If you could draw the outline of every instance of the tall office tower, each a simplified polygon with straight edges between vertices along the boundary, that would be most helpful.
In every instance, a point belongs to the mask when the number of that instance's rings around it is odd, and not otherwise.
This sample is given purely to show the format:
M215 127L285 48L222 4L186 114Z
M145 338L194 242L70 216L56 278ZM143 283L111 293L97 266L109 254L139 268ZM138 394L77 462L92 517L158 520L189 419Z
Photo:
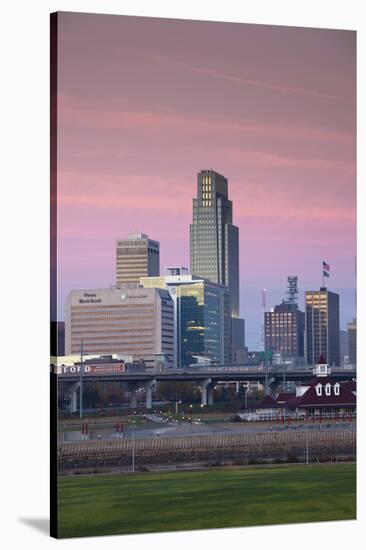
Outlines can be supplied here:
M347 324L348 338L349 363L352 365L356 365L357 363L357 326L356 319L354 319L353 322Z
M228 182L225 177L212 170L203 170L198 174L197 187L197 198L193 198L193 222L190 226L190 249L191 271L192 275L203 277L215 283L224 285L229 288L232 317L239 318L239 230L232 222L232 203L228 198Z
M196 362L198 357L209 359L214 364L226 364L230 362L231 350L231 332L230 299L227 287L220 285L199 277L189 275L184 268L169 268L166 276L141 278L140 282L146 288L159 288L168 290L174 304L174 319L175 359L174 364L178 366L187 366Z
M232 202L228 198L228 181L224 176L212 170L202 170L197 177L197 198L193 198L193 222L190 226L190 253L191 273L195 275L225 286L229 288L232 330L231 356L234 357L236 351L245 349L245 327L244 320L239 318L239 228L233 224Z
M84 354L112 354L116 353L132 357L134 361L143 360L148 368L156 365L157 356L165 356L168 364L172 364L174 357L174 307L173 302L167 290L161 289L136 287L131 288L125 286L108 289L98 290L85 290L71 291L67 299L65 309L65 350L67 355L80 353L82 343Z
M129 234L126 239L116 241L116 281L117 285L130 284L139 284L140 277L149 276L159 276L160 272L159 249L159 242L149 239L147 234Z
M330 366L340 366L340 335L339 312L339 294L329 291L325 287L321 287L319 291L305 291L305 320L306 360L308 365L315 365L322 354Z

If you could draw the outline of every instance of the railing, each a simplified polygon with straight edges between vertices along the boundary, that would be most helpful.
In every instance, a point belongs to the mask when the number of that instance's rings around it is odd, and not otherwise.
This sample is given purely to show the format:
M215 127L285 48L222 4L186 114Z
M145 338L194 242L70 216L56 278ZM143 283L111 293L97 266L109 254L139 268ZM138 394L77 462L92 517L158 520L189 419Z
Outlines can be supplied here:
M142 376L150 374L162 376L177 375L181 374L186 375L207 373L208 374L237 374L244 373L261 374L265 375L267 369L263 366L239 366L235 365L217 366L212 366L177 368L173 367L163 370L151 368L136 371L127 369L123 372L111 372L85 373L85 377L96 378L99 376L110 376L121 377ZM313 367L295 367L287 365L283 366L272 365L268 367L268 373L273 374L280 375L284 373L289 373L301 375L309 375L313 376ZM331 375L340 373L351 374L356 373L356 367L351 367L331 367ZM58 373L58 377L71 377L76 378L80 377L80 373Z

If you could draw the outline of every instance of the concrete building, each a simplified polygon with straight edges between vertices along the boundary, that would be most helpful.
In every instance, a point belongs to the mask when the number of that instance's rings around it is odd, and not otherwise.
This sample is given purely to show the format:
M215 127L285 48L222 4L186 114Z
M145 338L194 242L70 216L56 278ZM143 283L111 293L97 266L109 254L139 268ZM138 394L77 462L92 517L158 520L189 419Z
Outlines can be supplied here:
M151 288L143 288L131 284L131 288L127 286L98 290L83 290L71 291L67 299L65 309L65 353L68 355L80 353L81 341L83 342L83 353L88 354L112 354L116 353L129 356L135 361L144 360L147 367L155 366L157 357L161 358L162 354L166 357L168 364L172 364L174 355L174 309L173 302L167 290Z
M320 356L324 356L327 362L331 366L340 366L340 333L339 310L339 295L328 290L324 286L317 291L305 291L305 308L306 306L305 318L306 361L308 365L314 365Z
M347 327L348 337L348 346L349 358L349 362L352 366L357 364L357 326L356 319L354 319L352 323L348 323Z
M296 304L287 303L283 300L282 304L275 306L273 310L269 312L265 312L265 350L280 353L282 358L295 357L304 357L304 342L305 314L297 308Z
M158 276L160 273L159 246L159 242L149 239L148 235L144 234L129 234L126 239L116 241L116 285L131 284L138 284L141 276Z
M230 363L231 347L231 333L230 300L228 289L222 285L216 284L199 277L186 274L182 275L170 275L163 277L140 278L141 284L146 288L156 288L167 289L174 303L175 329L175 366L186 366L196 362L198 357L205 358L213 364Z
M232 203L228 198L228 181L224 176L212 170L202 170L197 177L197 197L193 199L193 222L190 226L190 251L191 273L195 275L225 286L229 288L232 323L232 353L244 348L245 343L244 328L244 321L238 318L240 314L239 293L239 228L233 224L233 214Z

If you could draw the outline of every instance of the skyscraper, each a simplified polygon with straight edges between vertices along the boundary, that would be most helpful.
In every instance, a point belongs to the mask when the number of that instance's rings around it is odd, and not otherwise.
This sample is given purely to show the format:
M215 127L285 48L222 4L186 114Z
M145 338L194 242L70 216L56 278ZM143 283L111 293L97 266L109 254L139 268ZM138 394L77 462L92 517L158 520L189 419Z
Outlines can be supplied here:
M245 328L244 320L239 318L239 228L233 224L233 214L232 203L228 198L228 181L224 176L212 170L202 170L197 177L197 198L193 198L193 222L190 226L190 253L191 273L227 287L229 291L232 328L231 354L244 348L245 342L244 332Z
M322 354L330 366L335 365L340 366L340 334L339 311L339 294L329 291L325 287L321 287L319 291L306 291L305 296L305 304L306 310L305 314L306 346L306 359L308 365L314 365Z
M159 242L149 239L147 234L132 234L128 235L127 239L121 240L117 240L116 245L116 281L117 285L130 284L139 284L140 277L151 276L159 276L160 272L159 249Z
M232 318L239 318L239 231L237 226L233 225L232 203L228 198L228 181L224 176L212 170L203 170L198 174L197 183L197 198L193 198L193 222L190 226L190 248L191 270L192 275L203 277L215 283L224 285L229 288Z

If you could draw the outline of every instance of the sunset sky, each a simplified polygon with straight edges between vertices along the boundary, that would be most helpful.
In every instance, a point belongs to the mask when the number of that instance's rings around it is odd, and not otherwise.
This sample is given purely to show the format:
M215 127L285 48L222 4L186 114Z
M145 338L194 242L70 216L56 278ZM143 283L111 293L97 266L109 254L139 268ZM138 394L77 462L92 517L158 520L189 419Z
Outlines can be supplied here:
M356 253L355 222L356 33L348 31L83 14L61 13L59 18L58 179L59 319L63 318L63 303L70 289L105 287L115 282L115 240L133 232L143 232L160 242L161 270L167 265L189 265L189 227L198 171L211 168L228 177L230 198L233 202L234 220L240 231L241 314L246 320L246 342L250 349L260 349L261 290L266 287L268 309L284 297L287 275L298 275L302 307L304 290L318 289L321 284L321 264L324 259L332 267L328 287L341 293L341 327L354 317L355 258Z

